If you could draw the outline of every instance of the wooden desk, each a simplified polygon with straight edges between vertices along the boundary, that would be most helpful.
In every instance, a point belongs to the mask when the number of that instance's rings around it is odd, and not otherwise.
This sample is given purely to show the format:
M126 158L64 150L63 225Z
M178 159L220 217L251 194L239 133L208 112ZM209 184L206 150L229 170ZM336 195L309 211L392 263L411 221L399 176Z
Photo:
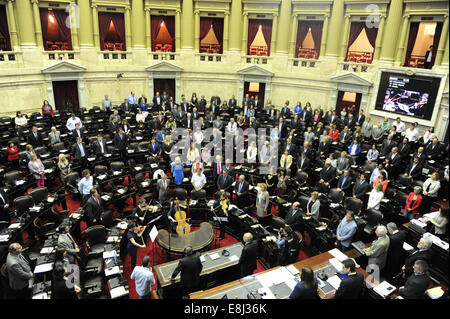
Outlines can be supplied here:
M252 281L256 283L256 280L248 279L239 279L232 282L207 290L194 293L193 292L190 296L191 299L203 299L210 298L213 296L223 294L230 294L229 298L235 295L232 291L240 287L244 287L245 285L249 285ZM327 264L329 259L334 257L327 252L321 254L292 264L294 266L300 271L304 266L309 267L314 270L322 267ZM266 273L271 272L281 267L278 266L254 275L254 278L257 279L261 275ZM349 258L353 258L360 255L356 250L352 250L346 253ZM326 296L322 294L319 289L319 296L323 299L329 299L335 296L331 294ZM360 268L355 271L363 274L366 279L369 274L364 270ZM244 298L242 295L240 299Z

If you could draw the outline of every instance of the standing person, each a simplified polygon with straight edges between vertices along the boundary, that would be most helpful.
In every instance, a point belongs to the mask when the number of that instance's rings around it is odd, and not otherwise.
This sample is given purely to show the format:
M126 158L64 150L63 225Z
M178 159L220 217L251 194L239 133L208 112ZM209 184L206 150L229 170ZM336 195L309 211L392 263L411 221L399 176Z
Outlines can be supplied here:
M104 95L104 99L102 101L102 106L103 110L107 112L107 114L110 114L111 112L111 101L108 96L109 95Z
M342 262L343 266L343 272L348 276L342 280L337 290L336 290L334 298L337 299L358 299L362 294L363 289L364 285L364 275L360 273L355 273L355 262L351 259L347 259Z
M423 183L423 198L424 200L421 211L424 213L428 213L430 210L431 205L437 200L439 190L441 186L441 185L439 177L439 173L435 172Z
M425 295L425 292L428 288L430 284L430 278L428 274L428 263L423 260L417 260L414 264L413 268L414 272L407 280L404 286L399 288L399 293L403 298L408 299L424 299Z
M130 256L131 260L131 269L133 269L133 271L136 266L137 254L137 248L145 248L146 246L142 236L143 231L139 228L141 227L137 225L133 222L130 222L127 234L127 247L126 245L127 252ZM143 241L143 244L138 243Z
M253 237L251 233L245 233L243 236L244 246L239 260L241 272L241 277L252 275L257 266L258 242L253 240Z
M317 220L319 219L320 205L320 201L318 198L319 194L317 193L319 192L313 191L309 200L308 201L307 206L307 210L306 214L307 216L311 216L315 219Z
M174 162L172 163L171 168L172 175L174 179L175 184L177 185L181 185L183 181L184 177L183 168L184 164L181 161L180 157L176 157Z
M35 178L37 187L45 186L44 185L44 166L40 159L38 159L36 155L32 154L31 157L29 164L28 162L28 167L30 171L30 172L33 176Z
M318 299L319 297L317 291L318 288L317 283L314 277L314 273L312 269L308 267L303 267L301 271L300 278L300 282L297 283L290 295L288 299Z
M70 233L70 228L69 224L64 226L60 226L59 229L60 234L58 237L57 243L58 247L63 249L66 251L68 260L72 265L73 263L74 265L77 254L80 250L77 244L73 238Z
M223 240L225 236L226 226L227 221L228 223L228 211L230 202L229 201L227 193L225 191L221 193L220 198L216 200L214 204L211 208L211 210L217 209L216 214L218 218L221 218L220 223L220 231L219 240Z
M424 68L427 69L431 69L433 57L433 46L432 44L426 52L425 55Z
M406 233L403 231L399 231L396 224L392 222L387 224L387 229L389 233L389 239L390 239L387 257L388 262L385 267L385 273L389 280L401 272L401 268L403 263L403 256L404 252L403 248L403 244L406 238Z
M96 224L99 224L100 220L101 213L103 213L103 204L101 198L100 198L96 188L92 188L90 191L91 196L87 201L85 210L87 214L87 225L88 227L92 226Z
M9 223L10 221L10 214L8 198L6 194L3 189L3 188L0 187L0 221L5 221Z
M65 154L60 154L58 157L58 161L57 165L59 170L60 170L60 176L61 182L64 186L65 184L65 176L67 176L70 172L70 166L69 162L66 157Z
M262 217L267 214L267 209L269 204L269 200L270 196L267 190L267 185L263 183L261 183L258 190L256 198L256 209L257 209L256 213L258 217Z
M9 247L9 253L7 257L6 266L9 281L9 285L12 291L14 296L18 299L29 299L31 294L31 290L29 288L29 280L34 277L28 262L22 254L22 246L18 243L12 243Z
M82 142L82 138L78 137L76 142L72 147L72 154L74 155L74 159L80 164L81 168L86 168L87 164L87 153L86 147L84 142Z
M431 219L424 218L424 222L429 222L433 225L433 229L432 232L437 236L442 239L443 239L446 233L447 233L447 229L449 220L449 208L444 206L439 208L439 214Z
M128 147L128 135L125 134L123 129L119 127L119 131L114 137L114 144L116 148L119 152L120 153L121 161L123 161L126 165L126 159Z
M377 227L375 232L377 239L373 241L371 247L363 249L364 253L368 256L368 265L374 265L378 266L379 270L383 270L386 264L386 259L388 251L390 240L387 235L387 231L386 227L381 225Z
M171 182L167 179L167 175L163 173L160 179L159 178L157 182L158 198L159 202L162 204L168 201L170 193L169 192L169 182Z
M15 126L19 139L19 141L22 140L23 132L26 128L27 126L28 120L19 110L17 113L16 111L16 116L14 120L15 124Z
M43 101L42 110L42 115L45 117L53 117L54 112L52 107L47 100L45 100Z
M407 220L415 219L415 218L419 213L419 209L421 205L422 201L422 197L420 194L421 190L421 186L414 186L414 191L410 193L406 200L406 204L403 210L403 216L407 218L409 219Z
M85 205L90 196L90 192L93 187L93 178L90 173L90 169L86 169L82 171L82 178L79 182L78 185L78 189L81 195L82 195L82 199L81 206Z
M11 167L17 170L18 168L19 170L19 161L18 148L14 143L13 141L10 141L5 151L5 153L9 162L11 163Z
M150 262L150 257L145 255L142 259L142 266L136 266L134 267L130 278L135 281L136 292L137 292L141 299L152 299L152 286L155 285L155 281L154 276L152 271L152 267L149 266Z
M357 225L354 219L353 212L348 210L346 215L341 221L338 226L336 233L337 239L337 248L342 251L350 250L353 236L354 236L357 230Z
M171 281L174 282L176 277L180 272L181 280L181 284L182 296L185 297L190 293L194 291L199 287L200 277L201 272L203 268L199 255L193 253L192 246L187 246L184 251L185 255L179 262L171 277Z

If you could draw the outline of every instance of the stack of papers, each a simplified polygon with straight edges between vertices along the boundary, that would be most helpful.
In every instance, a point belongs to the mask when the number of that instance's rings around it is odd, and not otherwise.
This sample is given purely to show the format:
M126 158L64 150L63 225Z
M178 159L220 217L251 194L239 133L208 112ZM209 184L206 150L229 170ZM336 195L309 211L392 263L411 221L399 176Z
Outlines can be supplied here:
M22 225L19 223L15 223L11 224L8 228L11 229L15 229L20 227Z
M202 254L200 257L200 260L202 263L205 262L205 258Z
M0 235L0 242L5 242L9 240L9 235Z
M115 288L111 290L110 291L111 299L113 299L129 294L126 291L124 286L120 286Z
M327 281L333 288L337 290L339 288L341 281L341 279L336 275L333 276L327 279Z
M107 201L111 198L107 195L104 195L100 197L105 201Z
M343 266L341 262L335 258L331 258L333 259L329 259L330 264L335 268L337 272L341 273L343 270Z
M120 274L120 270L119 266L114 266L114 267L103 270L105 271L105 276L111 276L116 274Z
M107 239L107 243L113 243L118 241L119 237L117 236L109 236Z
M113 251L103 252L103 259L114 258L115 254L116 254L114 250Z
M410 251L414 249L412 246L405 242L403 244L403 249L406 251Z
M239 259L239 257L235 255L233 255L229 257L230 262L238 261Z
M72 213L70 216L71 218L76 219L80 217L81 215L78 213Z
M33 296L32 299L49 299L47 292L42 292L44 293L40 293Z
M53 252L54 248L55 247L45 247L41 249L40 254L49 254Z
M423 228L427 226L427 224L419 221L420 220L412 219L411 222L412 223L418 226Z
M100 175L96 178L102 180L106 178L108 176L105 174L101 174L103 175Z
M113 171L113 175L116 176L121 174L123 172L119 171Z
M51 271L53 268L53 264L52 262L50 263L46 263L36 266L34 270L34 274L42 273Z
M444 292L441 286L439 286L427 290L426 293L431 299L436 299L441 298L444 293Z
M346 255L336 248L329 251L327 252L336 258L336 259L342 262L343 261L349 258L348 257L347 255Z
M396 289L397 288L386 281L383 281L373 289L375 292L384 298L386 298L389 294L393 293Z
M220 256L218 253L213 253L215 254L211 254L210 257L212 260L215 260L221 257Z
M286 267L289 272L293 275L295 276L295 275L299 274L299 270L293 265L290 265Z

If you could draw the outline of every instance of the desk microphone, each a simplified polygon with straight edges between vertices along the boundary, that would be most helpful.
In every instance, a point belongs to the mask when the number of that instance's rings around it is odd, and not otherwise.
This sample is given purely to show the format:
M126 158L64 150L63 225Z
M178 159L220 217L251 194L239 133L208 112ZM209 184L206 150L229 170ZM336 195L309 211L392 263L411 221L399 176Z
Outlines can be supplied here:
M222 255L226 257L227 257L231 254L230 253L228 250L224 249L222 251Z

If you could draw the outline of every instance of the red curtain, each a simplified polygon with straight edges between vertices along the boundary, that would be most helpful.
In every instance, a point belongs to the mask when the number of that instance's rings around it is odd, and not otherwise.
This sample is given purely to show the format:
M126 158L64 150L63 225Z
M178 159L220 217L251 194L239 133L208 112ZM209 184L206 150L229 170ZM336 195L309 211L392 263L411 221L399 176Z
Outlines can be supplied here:
M175 80L173 79L154 79L153 82L154 89L154 93L156 96L156 92L160 92L161 96L164 91L165 91L171 96L175 98Z
M365 27L365 23L363 22L352 22L351 25L349 35L349 37L347 49L348 52L349 47L352 45L359 35L364 28Z
M64 109L69 111L78 110L79 106L78 95L77 81L53 81L53 88L55 104L56 109L59 110Z
M64 10L53 10L54 15L59 27L63 34L64 34L65 40L68 44L69 50L72 50L71 33L71 29L66 24L67 21L71 21L68 18L68 13Z
M315 44L316 53L316 57L317 59L320 55L321 42L322 38L323 21L311 21L310 24L312 36Z
M439 43L442 31L443 24L442 22L438 22L436 26L433 42L432 59L431 66L433 66L435 61L436 56Z
M155 51L155 40L158 34L161 27L161 22L162 24L164 16L158 16L152 15L151 18L151 37L152 51Z
M206 36L210 29L212 24L212 19L210 18L200 18L200 41Z
M250 46L254 39L258 31L260 24L262 27L262 31L266 42L268 47L268 55L270 55L271 36L272 30L272 20L252 19L250 19L248 25L248 37L247 50L247 54L250 55Z
M108 33L109 27L112 21L116 29L118 38L119 38L121 43L123 43L122 50L126 52L126 41L125 30L124 17L122 13L112 13L100 12L98 13L100 44L100 49L105 51L104 45L106 37Z
M206 36L210 29L212 24L214 33L219 43L220 47L220 53L222 53L223 47L223 26L224 28L223 18L201 18L200 21L200 41Z
M298 52L297 48L302 46L302 43L306 36L308 32L310 26L308 22L306 21L298 21L298 28L296 46L296 57L298 57Z
M6 13L6 9L4 5L0 5L0 34L4 39L5 43L0 43L0 50L11 51L11 47L9 31Z
M155 40L160 30L161 26L161 24L163 21L172 40L172 42L166 44L172 44L173 50L174 53L175 51L175 21L174 16L166 16L152 15L151 18L151 35L152 47L152 51L155 51L155 44L157 44Z
M175 17L173 16L164 16L164 18L165 24L170 35L172 39L172 42L173 52L175 52Z
M46 41L47 43L48 24L48 9L44 8L41 8L40 10L40 14L41 26L43 38L44 46L45 50L49 50L50 48L48 47Z
M174 98L175 101L175 80L173 79L168 79L167 81L166 79L168 89L167 90L168 94Z
M410 29L407 46L404 66L408 66L408 62L411 56L412 51L414 47L415 42L417 37L419 27L419 23L418 22L414 22L410 24Z

